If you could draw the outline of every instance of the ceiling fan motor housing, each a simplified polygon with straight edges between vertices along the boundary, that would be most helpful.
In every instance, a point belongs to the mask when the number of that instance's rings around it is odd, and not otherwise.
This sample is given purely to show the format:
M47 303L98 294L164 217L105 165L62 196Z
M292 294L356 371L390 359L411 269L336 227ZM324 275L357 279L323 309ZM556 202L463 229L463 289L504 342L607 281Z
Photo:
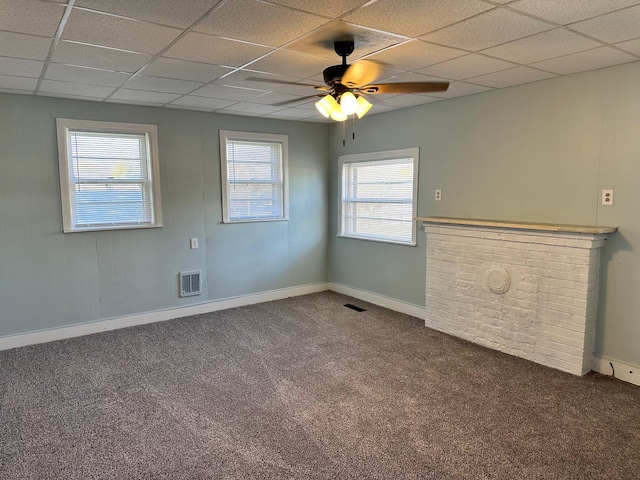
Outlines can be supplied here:
M340 40L334 42L334 49L337 54L342 57L342 64L329 67L323 71L323 76L325 83L329 86L333 87L334 85L338 85L340 80L349 66L346 64L346 57L352 53L355 45L353 40Z

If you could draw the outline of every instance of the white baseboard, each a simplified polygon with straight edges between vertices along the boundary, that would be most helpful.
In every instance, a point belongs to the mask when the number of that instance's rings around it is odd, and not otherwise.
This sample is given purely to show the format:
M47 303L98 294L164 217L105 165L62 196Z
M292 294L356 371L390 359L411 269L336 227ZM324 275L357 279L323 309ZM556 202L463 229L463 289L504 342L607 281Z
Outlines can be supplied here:
M593 371L603 374L613 376L621 380L640 386L640 367L637 367L619 362L619 361L603 357L594 356L593 367Z
M336 283L329 283L330 290L362 300L380 306L424 320L425 316L425 307L407 303L388 297L364 290L359 289Z
M265 292L181 307L126 316L70 326L44 330L4 337L0 337L0 350L3 350L70 338L102 332L134 326L164 321L221 310L260 303L329 290L331 285L327 283L321 283Z

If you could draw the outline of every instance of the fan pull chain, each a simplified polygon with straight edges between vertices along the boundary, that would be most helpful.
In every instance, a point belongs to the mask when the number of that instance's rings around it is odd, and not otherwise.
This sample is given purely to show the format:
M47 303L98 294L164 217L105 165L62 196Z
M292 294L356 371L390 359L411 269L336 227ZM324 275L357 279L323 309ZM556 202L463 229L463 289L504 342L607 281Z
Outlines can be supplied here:
M343 137L343 147L347 146L346 145L345 134L345 122L340 122L342 123Z
M352 140L355 140L355 115L352 115Z

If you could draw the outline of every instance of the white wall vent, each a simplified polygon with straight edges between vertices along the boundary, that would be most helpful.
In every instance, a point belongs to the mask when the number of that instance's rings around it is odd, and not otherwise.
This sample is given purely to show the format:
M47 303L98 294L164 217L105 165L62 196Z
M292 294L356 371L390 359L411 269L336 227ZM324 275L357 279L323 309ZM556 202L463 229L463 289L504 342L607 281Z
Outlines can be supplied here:
M180 272L179 276L180 292L180 297L184 297L197 295L201 295L201 276L202 278L201 271L196 271Z

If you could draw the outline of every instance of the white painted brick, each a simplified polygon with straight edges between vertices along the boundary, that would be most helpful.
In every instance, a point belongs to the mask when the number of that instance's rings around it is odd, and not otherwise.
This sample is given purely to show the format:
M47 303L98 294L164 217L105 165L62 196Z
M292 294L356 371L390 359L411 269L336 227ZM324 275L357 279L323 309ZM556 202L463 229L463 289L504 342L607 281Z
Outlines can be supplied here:
M594 340L597 285L600 251L604 236L456 226L430 225L425 228L427 235L427 281L425 325L494 348L576 374L581 374L591 360ZM494 295L484 283L489 268L506 268L511 278L511 289L503 295Z

